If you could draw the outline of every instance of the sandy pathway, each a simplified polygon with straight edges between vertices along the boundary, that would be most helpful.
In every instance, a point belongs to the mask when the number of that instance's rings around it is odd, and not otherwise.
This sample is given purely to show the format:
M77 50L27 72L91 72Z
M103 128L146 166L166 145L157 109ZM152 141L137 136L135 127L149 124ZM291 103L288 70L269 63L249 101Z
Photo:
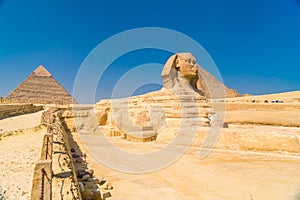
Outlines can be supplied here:
M114 188L111 192L113 196L108 199L142 199L146 200L159 199L185 199L204 200L208 199L221 200L238 200L243 199L248 200L263 200L268 199L289 200L298 200L300 196L300 175L299 171L300 163L300 158L296 156L290 156L282 154L252 152L232 151L214 151L207 159L199 159L199 148L191 148L178 160L173 164L156 172L143 174L129 174L110 169L95 161L87 150L89 167L95 170L95 174L99 177L104 176L111 182ZM143 143L143 145L122 140L119 138L110 138L112 144L132 152L137 151L143 152L155 149L159 150L159 145L154 143ZM80 138L84 140L86 144L93 144L96 139L92 136L84 136ZM82 149L84 149L79 138L75 136Z

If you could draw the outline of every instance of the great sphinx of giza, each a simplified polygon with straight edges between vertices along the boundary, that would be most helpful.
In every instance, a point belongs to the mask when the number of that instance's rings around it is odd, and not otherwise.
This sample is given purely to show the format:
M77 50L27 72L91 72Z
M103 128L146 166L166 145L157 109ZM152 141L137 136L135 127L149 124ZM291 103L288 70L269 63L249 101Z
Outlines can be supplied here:
M210 127L210 121L208 116L211 111L210 105L206 102L206 98L201 88L201 77L198 71L196 60L192 54L188 53L177 53L169 58L164 67L161 74L163 81L163 86L161 90L152 92L142 95L122 99L102 100L96 104L96 114L100 130L107 136L122 136L129 140L143 141L160 140L160 141L171 140L179 133L179 128L183 133L186 128L196 127Z

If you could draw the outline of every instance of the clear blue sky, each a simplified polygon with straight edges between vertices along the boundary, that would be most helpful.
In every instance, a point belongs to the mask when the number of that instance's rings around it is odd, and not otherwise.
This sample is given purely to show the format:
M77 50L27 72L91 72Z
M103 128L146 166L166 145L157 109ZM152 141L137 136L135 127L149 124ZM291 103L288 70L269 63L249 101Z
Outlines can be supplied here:
M203 46L216 63L226 85L243 93L260 94L296 90L300 90L300 0L218 0L208 1L194 0L178 1L162 0L143 1L139 0L129 1L115 0L99 1L59 0L43 1L0 0L0 96L5 96L30 74L39 64L43 64L68 91L72 92L74 78L83 60L94 47L109 37L126 30L141 27L162 27L172 29L183 33L193 38ZM120 71L125 71L138 64L153 62L164 63L169 56L167 52L151 51L141 53L137 52L126 58L116 61ZM105 89L98 91L97 97L102 98L109 96L111 79L117 79L112 74L107 79Z

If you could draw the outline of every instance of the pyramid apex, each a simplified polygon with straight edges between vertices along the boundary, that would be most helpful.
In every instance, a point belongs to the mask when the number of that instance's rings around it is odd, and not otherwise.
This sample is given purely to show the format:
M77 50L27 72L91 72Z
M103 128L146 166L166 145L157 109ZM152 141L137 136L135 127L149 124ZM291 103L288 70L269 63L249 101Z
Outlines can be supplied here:
M33 73L37 76L46 77L51 77L52 75L51 73L47 71L47 70L43 65L39 65L34 71Z

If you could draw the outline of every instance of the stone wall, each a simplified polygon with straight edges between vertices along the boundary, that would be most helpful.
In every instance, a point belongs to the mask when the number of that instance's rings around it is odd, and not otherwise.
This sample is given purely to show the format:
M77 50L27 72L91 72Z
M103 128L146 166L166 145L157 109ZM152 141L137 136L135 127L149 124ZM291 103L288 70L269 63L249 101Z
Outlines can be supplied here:
M65 132L64 127L61 122L61 117L59 109L48 109L42 113L41 124L47 126L47 132L44 136L42 144L41 155L40 160L36 164L32 183L31 200L40 199L57 199L61 197L64 197L68 199L76 199L81 200L82 198L79 189L78 181L76 176L76 172L74 167L67 133ZM62 180L64 184L60 185ZM64 192L60 189L63 188Z
M173 130L180 127L182 125L184 129L193 126L206 127L210 126L209 114L211 113L211 106L207 103L205 98L193 92L179 89L176 92L163 88L161 90L134 97L110 100L102 100L95 105L95 110L100 130L102 130L104 135L108 136L119 135L114 133L119 131L123 138L132 141L146 142L155 140L159 140L163 137L175 138L176 134Z
M31 113L36 112L42 110L43 110L43 106L36 106L32 104L0 104L0 119L1 119L14 116Z
M72 127L67 125L67 121L71 121L75 116L80 117L85 117L87 114L90 108L83 107L79 107L76 112L71 113L71 110L59 108L49 108L43 112L41 123L47 126L47 134L45 134L41 155L41 161L38 162L36 166L35 175L33 182L31 199L38 199L41 197L42 181L43 174L41 169L47 168L44 165L45 157L50 159L51 163L47 163L50 167L53 175L50 182L51 188L50 190L46 187L44 194L50 194L51 198L49 199L59 199L63 197L65 199L74 199L85 200L89 199L100 200L111 195L109 191L113 187L104 178L100 179L94 176L94 171L88 168L88 164L86 161L86 155L80 148L73 136ZM48 156L47 152L50 147L52 154ZM49 139L50 135L54 138ZM50 140L50 144L46 143Z

